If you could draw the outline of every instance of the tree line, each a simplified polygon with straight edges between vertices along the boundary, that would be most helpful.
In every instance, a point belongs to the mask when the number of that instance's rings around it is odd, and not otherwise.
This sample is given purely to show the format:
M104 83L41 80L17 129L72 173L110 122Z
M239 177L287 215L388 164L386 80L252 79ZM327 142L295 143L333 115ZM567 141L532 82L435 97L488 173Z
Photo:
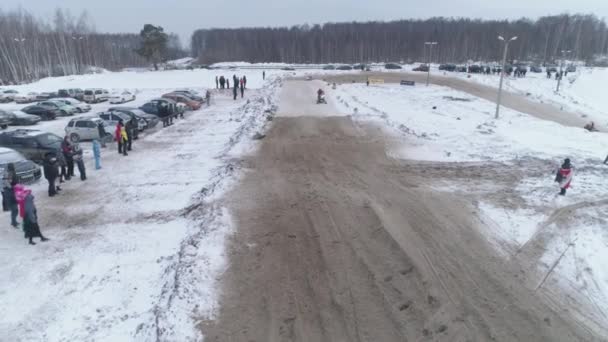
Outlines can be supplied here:
M510 59L548 63L552 63L561 58L563 50L566 58L590 61L596 56L608 54L608 29L605 22L592 15L563 15L541 17L536 20L526 19L512 20L487 20L437 17L425 20L404 20L388 22L359 22L272 28L202 29L194 32L191 41L192 54L205 64L222 61L275 62L294 63L338 63L405 62L426 61L429 57L425 42L434 41L439 43L433 47L431 57L433 62L499 61L502 55L502 44L497 38L498 34L508 37L518 36L518 40L510 45Z
M51 23L44 22L23 10L0 12L0 84L16 84L33 81L45 77L88 73L98 68L117 70L127 67L142 67L148 65L146 59L137 53L142 44L142 37L135 33L110 34L106 33L97 33L88 14L84 12L76 18L68 11L57 9ZM184 52L176 35L170 34L167 39L167 46L164 50L163 60L184 57Z

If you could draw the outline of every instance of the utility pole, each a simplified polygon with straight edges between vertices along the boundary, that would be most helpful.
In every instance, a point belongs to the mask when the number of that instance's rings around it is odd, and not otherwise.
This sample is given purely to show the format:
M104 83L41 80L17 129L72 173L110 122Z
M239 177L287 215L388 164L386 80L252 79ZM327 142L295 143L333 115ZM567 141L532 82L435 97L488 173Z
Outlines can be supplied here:
M430 78L430 69L431 69L430 65L432 52L432 48L433 46L438 44L438 42L425 42L425 50L427 45L429 46L429 51L427 67L428 68L427 73L427 77L426 86L430 85L429 84Z
M562 56L560 65L560 69L558 77L557 76L558 80L556 89L556 93L558 93L560 88L560 85L563 74L564 55L567 53L569 54L572 51L570 50L561 50L561 54Z
M499 87L498 91L496 111L495 115L495 119L499 119L499 113L501 101L503 81L504 76L505 72L506 62L508 51L508 47L510 42L517 40L517 36L513 37L509 39L506 39L501 36L497 36L499 40L505 42L503 57L501 72Z

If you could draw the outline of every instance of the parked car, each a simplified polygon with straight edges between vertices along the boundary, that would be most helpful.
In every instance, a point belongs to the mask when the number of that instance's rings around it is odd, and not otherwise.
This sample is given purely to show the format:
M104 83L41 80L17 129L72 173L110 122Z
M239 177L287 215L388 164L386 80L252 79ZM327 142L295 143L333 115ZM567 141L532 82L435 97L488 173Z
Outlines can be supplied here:
M158 109L160 104L163 104L169 107L169 116L174 116L183 113L185 110L186 104L180 104L170 99L164 98L159 99L154 99L146 103L138 108L146 113L153 114L161 117Z
M0 147L10 148L17 151L22 154L28 159L41 164L45 156L48 152L57 153L61 150L61 146L62 138L54 134L38 130L22 129L4 132L0 133Z
M23 184L29 184L34 182L41 178L42 174L40 167L35 163L29 160L22 154L12 149L4 147L0 147L0 171L3 175L9 163L12 163L15 167L17 182Z
M195 101L182 94L176 93L169 93L167 94L162 95L163 98L170 99L176 102L185 104L186 105L192 110L199 110L202 104L201 102Z
M336 68L336 70L340 70L345 71L353 70L353 68L351 66L347 65L341 65Z
M115 128L119 121L122 121L124 126L125 125L132 120L131 116L121 112L113 111L104 112L98 113L99 118L103 120L106 126L111 129L115 129ZM138 134L139 130L135 130L135 134L134 139L138 139Z
M456 71L459 72L467 72L467 68L468 67L464 66L460 65L462 66L457 66Z
M58 97L63 98L71 98L76 99L80 101L82 101L84 97L84 92L82 89L78 88L72 88L70 89L60 89L57 93Z
M10 89L6 90L4 90L0 91L0 103L6 103L14 101L15 96L19 95L18 94L18 91Z
M108 100L110 96L108 91L104 89L97 88L94 88L90 89L85 89L84 92L84 101L88 103L96 103L103 102Z
M26 94L19 94L14 97L14 101L19 104L24 104L33 102L37 101L38 95L38 93L34 92L30 92Z
M3 110L0 110L0 128L5 129L10 125L11 121L11 117L12 117L10 113Z
M129 116L131 120L135 120L136 123L137 121L137 127L140 132L146 129L147 124L145 120L146 119L141 118L137 115L131 111L127 110L116 110L110 109L111 112L117 112L125 114Z
M335 66L331 65L327 65L323 67L323 70L335 70L336 68Z
M389 63L385 64L385 69L394 70L401 69L403 68L399 65L394 63Z
M131 107L112 107L108 110L113 111L122 112L133 117L134 116L139 119L143 120L144 126L139 130L142 131L145 129L149 129L154 127L158 124L160 120L159 120L158 116L151 114L146 113L140 109Z
M132 101L136 99L136 96L132 93L128 91L125 91L121 92L114 93L110 96L109 101L110 103L115 104L121 104L127 102Z
M20 110L13 110L8 112L10 119L10 126L21 126L34 125L41 121L41 117L36 115L28 114Z
M577 70L575 65L568 65L566 69L566 72L576 72L576 70Z
M63 102L55 100L56 99L50 99L52 100L43 101L38 103L38 105L47 107L54 108L56 109L59 116L70 116L74 115L77 111L75 107L68 105Z
M58 97L57 94L58 93L50 92L43 92L38 94L36 99L39 101L42 101Z
M452 72L456 71L457 67L455 64L442 64L439 66L439 70L449 71Z
M542 73L542 68L539 66L531 66L530 68L530 72L537 73Z
M558 71L558 67L554 65L546 65L546 71L552 73L554 73Z
M196 101L203 103L205 102L205 99L196 92L191 90L184 89L181 89L173 91L173 93L177 93L184 94L190 98Z
M286 71L295 71L295 68L291 67L284 67L282 68L281 69L281 70Z
M59 111L56 108L52 107L37 105L32 105L24 108L21 110L25 113L34 115L38 116L43 120L53 120L59 115Z
M81 118L76 118L69 121L65 129L66 134L72 142L73 141L98 140L104 139L109 142L113 139L113 135L116 125L112 126L107 125L105 121L97 117L79 117ZM99 126L104 125L105 137L100 137Z
M425 64L422 64L417 67L413 69L413 71L424 72L428 72L429 70L429 66Z
M470 65L468 68L468 72L471 73L482 73L483 71L482 67L478 65Z
M88 104L80 101L73 98L56 98L49 101L60 103L71 106L75 108L76 113L85 113L90 111L92 107Z

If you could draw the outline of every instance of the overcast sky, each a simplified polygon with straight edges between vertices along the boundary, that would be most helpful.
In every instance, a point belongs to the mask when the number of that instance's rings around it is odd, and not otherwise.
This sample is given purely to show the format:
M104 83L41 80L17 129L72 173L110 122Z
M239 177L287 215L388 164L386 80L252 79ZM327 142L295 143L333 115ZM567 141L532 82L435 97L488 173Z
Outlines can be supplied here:
M3 11L20 7L50 20L55 7L69 8L75 16L86 9L94 21L98 32L138 32L145 23L164 26L166 32L174 32L180 35L183 44L188 44L192 32L198 28L254 26L277 26L344 21L390 20L408 18L426 18L434 16L444 16L490 18L518 18L524 16L535 18L543 15L565 13L592 13L601 18L608 17L608 0L431 0L212 0L60 0L2 0L0 6Z

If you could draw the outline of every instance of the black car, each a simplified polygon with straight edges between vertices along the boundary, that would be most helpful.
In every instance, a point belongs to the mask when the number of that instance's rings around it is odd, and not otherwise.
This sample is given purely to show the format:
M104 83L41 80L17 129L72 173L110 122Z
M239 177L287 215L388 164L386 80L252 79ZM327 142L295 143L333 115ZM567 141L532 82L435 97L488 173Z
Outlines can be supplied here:
M10 124L12 126L23 126L34 125L41 121L41 117L34 115L25 113L19 110L13 110L8 112L11 121Z
M327 65L323 67L323 70L334 70L336 69L335 66L331 65Z
M429 66L427 65L422 64L417 67L413 69L413 71L424 72L428 72L429 70Z
M385 69L394 70L401 69L403 68L399 65L394 63L389 63L385 64Z
M448 71L452 72L456 71L457 66L453 64L442 64L439 66L439 70Z
M18 130L0 133L0 147L10 148L17 151L22 154L28 159L41 164L45 156L48 152L57 153L61 150L61 146L62 138L54 134L37 130L19 129Z
M29 184L34 182L41 178L42 174L40 167L35 163L29 160L20 153L12 149L0 147L0 172L4 173L9 163L13 163L14 164L18 183L25 184Z
M468 68L468 72L471 73L481 73L483 72L483 68L481 66L477 65L470 65Z
M285 68L281 68L281 70L286 71L295 71L295 68L291 67L283 67Z
M158 109L160 104L167 105L169 109L168 116L174 116L180 113L177 107L177 103L171 100L167 99L155 99L142 105L139 109L146 113L156 115L161 117Z
M350 66L346 65L341 65L343 66L338 66L336 69L336 70L349 71L354 69Z
M539 66L531 66L530 68L530 72L537 73L542 73L542 68Z
M132 118L136 119L138 123L138 128L141 132L145 129L151 128L157 125L159 121L157 116L152 114L148 114L144 112L140 109L131 107L111 107L108 111L119 112L129 115Z
M11 114L5 111L1 110L0 111L0 128L5 129L11 124L11 118L12 118Z
M32 105L24 108L21 110L25 113L39 116L41 119L46 120L53 120L61 113L56 108L48 107L49 106L36 105Z

